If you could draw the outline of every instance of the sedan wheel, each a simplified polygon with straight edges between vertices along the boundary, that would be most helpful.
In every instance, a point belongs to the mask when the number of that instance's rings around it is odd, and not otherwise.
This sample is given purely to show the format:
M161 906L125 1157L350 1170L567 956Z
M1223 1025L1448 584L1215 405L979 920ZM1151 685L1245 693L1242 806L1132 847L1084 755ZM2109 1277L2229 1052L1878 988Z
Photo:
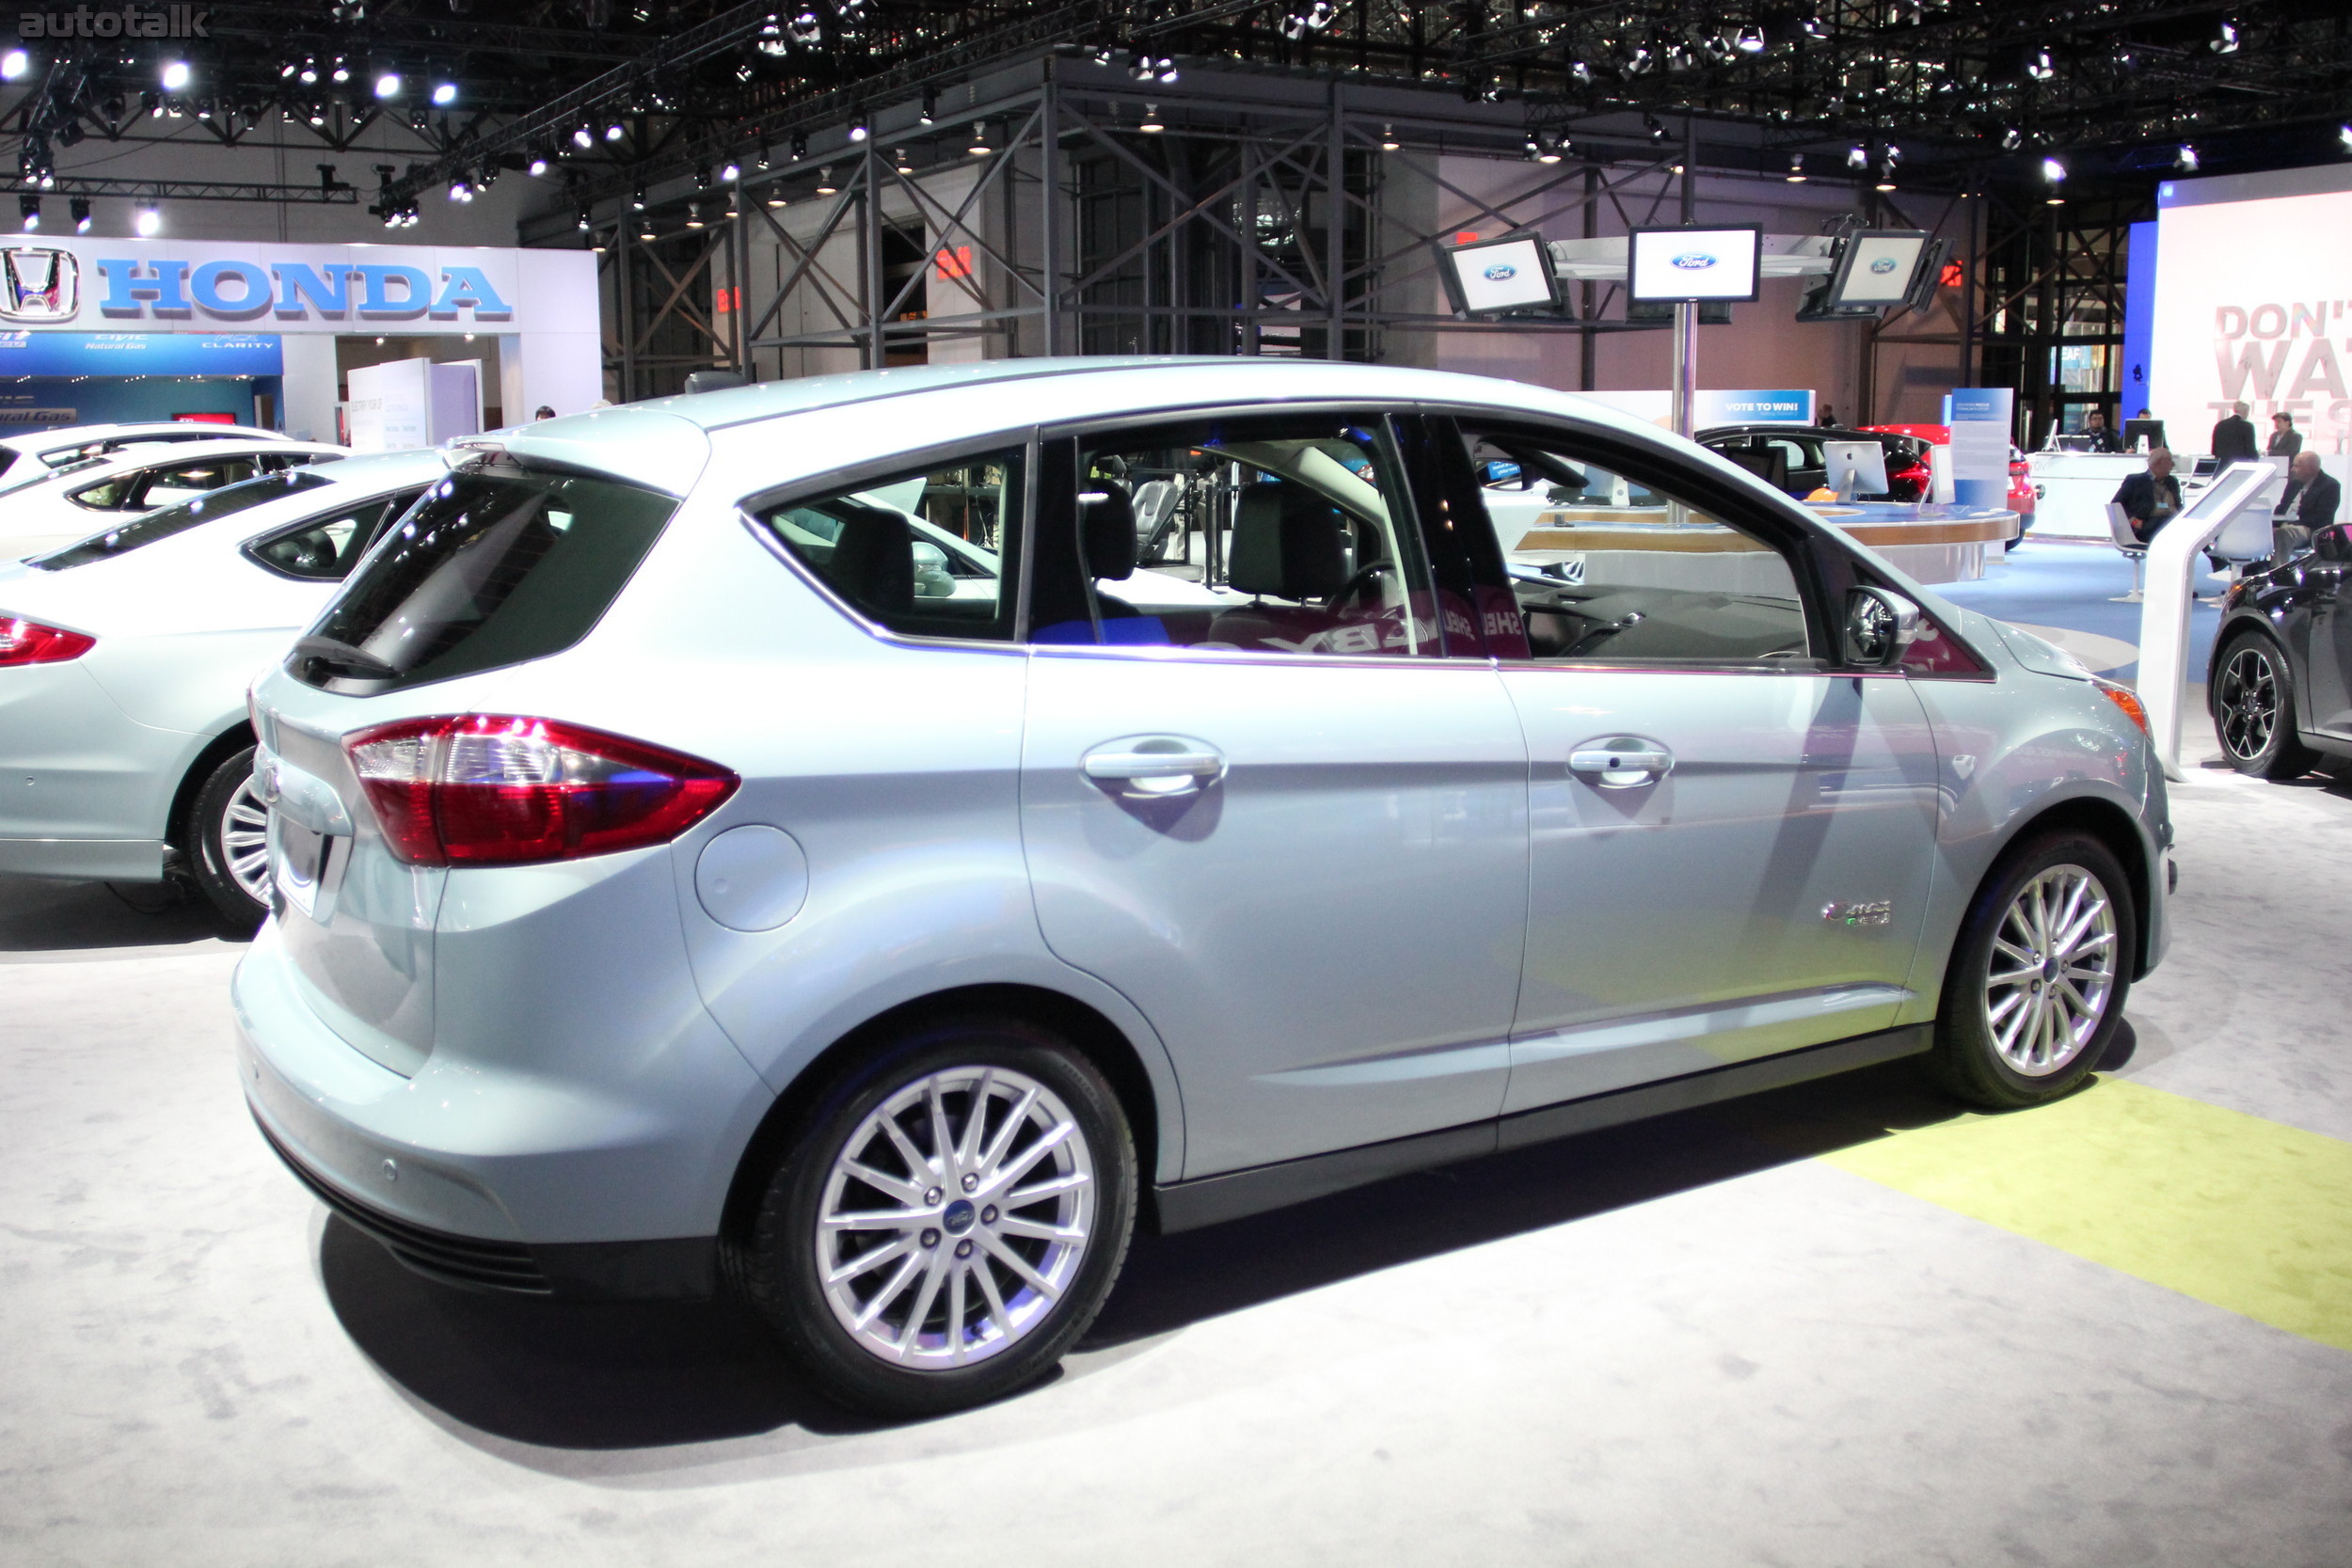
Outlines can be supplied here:
M2282 653L2264 637L2247 636L2233 642L2223 654L2211 697L2217 734L2233 768L2251 775L2273 779L2298 778L2317 764L2317 755L2299 742L2295 727L2292 676Z
M208 775L190 811L185 839L191 872L200 891L224 919L244 929L257 926L268 912L270 893L268 856L268 810L254 790L252 772L254 752L249 746L223 760Z
M747 1232L728 1243L730 1273L822 1391L846 1405L882 1415L925 1415L986 1402L1046 1376L1096 1314L1123 1259L1132 1226L1136 1179L1132 1141L1116 1095L1084 1053L1025 1022L971 1020L932 1025L849 1069L784 1140Z
M2060 832L2027 841L2005 857L1979 890L1961 927L1947 975L1930 1065L1946 1088L1975 1103L2003 1110L2038 1103L2066 1093L2097 1065L2121 1022L2137 944L2137 919L2128 877L2105 844L2079 832Z

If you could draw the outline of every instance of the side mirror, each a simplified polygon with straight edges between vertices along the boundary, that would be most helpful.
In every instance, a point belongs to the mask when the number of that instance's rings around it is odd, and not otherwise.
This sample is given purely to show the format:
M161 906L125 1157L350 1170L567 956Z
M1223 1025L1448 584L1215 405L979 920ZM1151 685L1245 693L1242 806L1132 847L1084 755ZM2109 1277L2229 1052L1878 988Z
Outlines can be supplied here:
M2352 562L2352 525L2332 524L2313 531L2311 543L2312 549L2320 559L2338 563Z
M1921 617L1918 607L1899 594L1873 586L1862 586L1850 591L1843 637L1845 663L1867 668L1892 668L1900 662L1905 650L1916 636Z

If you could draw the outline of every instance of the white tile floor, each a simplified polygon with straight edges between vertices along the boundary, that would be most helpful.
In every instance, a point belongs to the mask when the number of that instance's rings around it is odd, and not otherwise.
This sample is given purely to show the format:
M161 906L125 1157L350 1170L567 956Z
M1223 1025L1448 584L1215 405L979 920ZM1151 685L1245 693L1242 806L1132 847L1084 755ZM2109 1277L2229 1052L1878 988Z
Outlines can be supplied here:
M132 917L99 893L1 883L0 1163L0 1561L46 1564L856 1563L1570 1563L2331 1565L2352 1563L2352 1358L1804 1160L1861 1127L1922 1106L1899 1069L1407 1180L1209 1232L1143 1243L1091 1348L1056 1384L991 1409L909 1428L863 1429L808 1405L750 1324L726 1308L547 1308L438 1291L318 1212L251 1132L230 1075L224 983L236 954L181 919ZM2264 786L2205 771L2180 789L2180 925L2170 963L2133 998L2140 1048L2123 1072L2166 1088L2351 1139L2352 789Z

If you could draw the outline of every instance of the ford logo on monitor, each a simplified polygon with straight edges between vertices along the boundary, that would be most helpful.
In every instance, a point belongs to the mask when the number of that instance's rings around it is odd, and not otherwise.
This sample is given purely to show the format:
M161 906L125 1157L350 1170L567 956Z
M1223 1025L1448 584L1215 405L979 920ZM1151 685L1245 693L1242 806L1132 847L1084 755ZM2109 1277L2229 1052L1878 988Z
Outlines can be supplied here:
M1690 252L1672 258L1671 264L1677 269L1693 271L1710 268L1717 264L1718 258L1710 254L1700 252Z
M1483 275L1487 281L1503 282L1516 277L1517 269L1513 264L1499 262L1486 268Z
M1897 261L1890 257L1880 257L1869 262L1869 272L1880 275L1889 274L1897 270Z

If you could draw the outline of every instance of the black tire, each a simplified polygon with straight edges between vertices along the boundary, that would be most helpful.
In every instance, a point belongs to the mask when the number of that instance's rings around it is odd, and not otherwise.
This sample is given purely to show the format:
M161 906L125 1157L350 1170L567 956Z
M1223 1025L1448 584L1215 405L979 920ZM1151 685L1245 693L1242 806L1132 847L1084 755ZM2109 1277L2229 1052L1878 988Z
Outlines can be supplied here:
M2232 766L2242 773L2272 780L2293 779L2313 770L2319 754L2300 742L2295 721L2295 687L2288 659L2277 644L2259 633L2242 633L2232 640L2216 661L2214 679L2209 689L2209 704L2217 739Z
M269 912L265 891L267 871L265 850L257 864L250 837L253 812L262 810L249 792L255 749L247 745L219 762L207 775L189 808L182 837L189 873L198 888L224 922L240 930L252 931Z
M2137 954L2137 914L2129 879L2110 849L2083 832L2063 831L2033 837L2007 852L1980 887L1959 930L1941 997L1930 1070L1945 1089L1974 1104L1993 1109L2013 1109L2046 1102L2072 1091L2100 1062L2122 1022ZM2036 902L2057 897L2062 908L2069 876L2088 879L2105 897L2112 927L2104 944L2104 974L2095 981L2078 973L2095 967L2092 952L2080 952L2081 964L2066 965L2067 951L2035 942L2010 920L2030 888ZM2098 1006L2087 1031L2074 1004L2095 1000ZM2059 1017L2045 1037L2033 1031L2037 1017ZM2026 954L2048 959L2055 949L2059 960L2035 969L2026 962ZM2095 920L2084 940L2096 942ZM2054 969L2064 974L2063 990L2052 976Z
M933 1415L997 1400L1048 1375L1094 1318L1121 1268L1132 1232L1137 1180L1133 1142L1116 1094L1094 1065L1064 1041L1028 1022L1004 1018L961 1018L923 1024L853 1064L803 1115L767 1178L746 1234L729 1240L728 1273L820 1391L850 1409L892 1418ZM874 1118L927 1083L946 1083L937 1097L950 1157L919 1173ZM1045 1142L1039 1117L1059 1126L1066 1113L1070 1131L1038 1156L1056 1184L1086 1166L1088 1179L1044 1200L992 1206L987 1197L1028 1191L1035 1176L1014 1173L999 1187L963 1156L1004 1137L1000 1175ZM928 1161L938 1153L924 1097L897 1112L900 1131ZM853 1153L873 1173L930 1190L903 1196L836 1175L837 1164ZM1085 1231L1073 1255L1009 1227L1050 1226ZM825 1216L880 1211L910 1217L902 1224L864 1227L821 1225ZM874 1256L886 1260L827 1285L825 1248L837 1247L848 1265ZM1017 1256L1059 1287L1051 1296L1027 1285L1004 1257ZM1013 1114L1025 1090L1014 1079L1043 1089L1018 1128ZM950 1350L948 1299L958 1291L965 1308ZM850 1308L877 1313L866 1333L844 1320ZM975 1100L986 1099L979 1133L966 1139ZM875 1337L902 1342L893 1354Z

